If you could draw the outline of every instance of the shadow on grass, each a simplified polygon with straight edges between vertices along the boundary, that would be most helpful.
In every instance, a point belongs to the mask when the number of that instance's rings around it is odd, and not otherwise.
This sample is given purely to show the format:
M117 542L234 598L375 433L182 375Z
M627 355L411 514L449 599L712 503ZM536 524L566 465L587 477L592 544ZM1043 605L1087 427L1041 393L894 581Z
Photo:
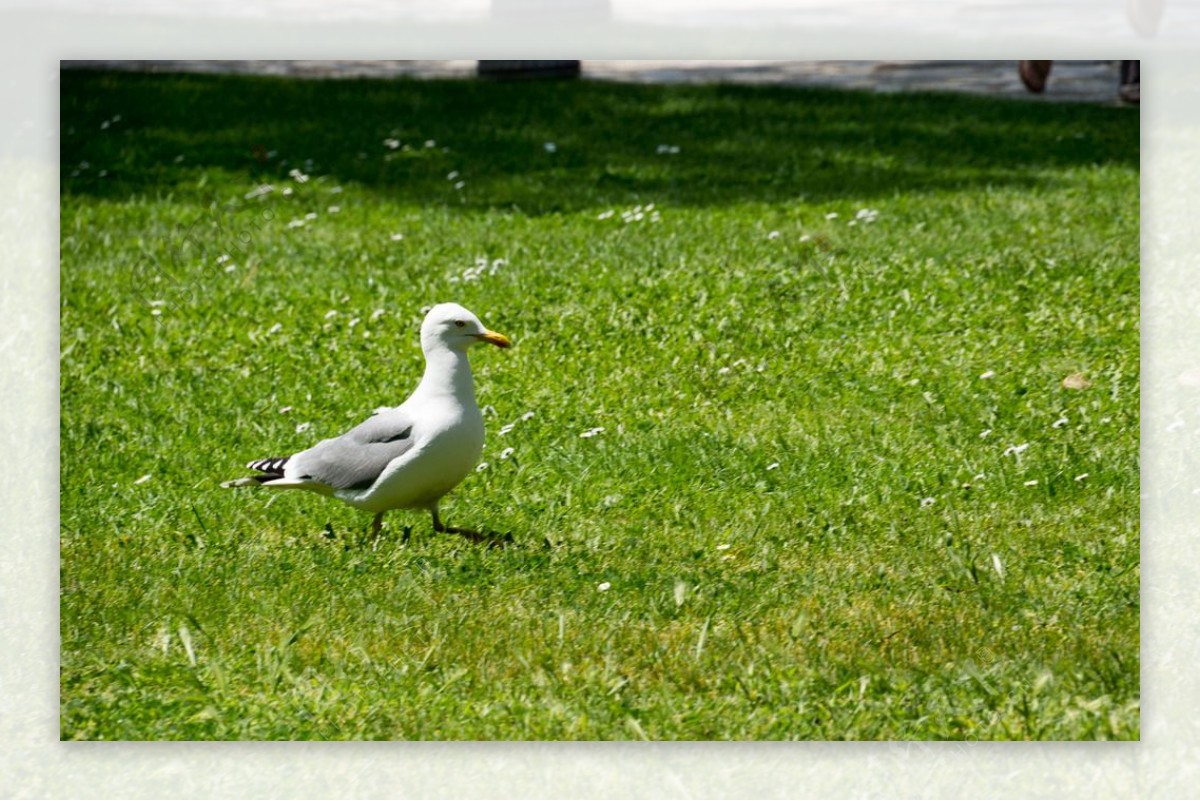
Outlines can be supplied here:
M1026 102L944 94L881 94L776 87L627 85L587 82L501 84L468 80L302 80L256 77L121 73L70 69L61 72L62 192L123 200L133 195L186 197L206 183L205 170L219 169L238 187L287 180L290 168L361 185L398 201L466 210L517 208L530 215L648 201L684 206L873 197L989 185L1038 187L1054 179L1047 171L1098 164L1138 165L1138 115L1133 109Z

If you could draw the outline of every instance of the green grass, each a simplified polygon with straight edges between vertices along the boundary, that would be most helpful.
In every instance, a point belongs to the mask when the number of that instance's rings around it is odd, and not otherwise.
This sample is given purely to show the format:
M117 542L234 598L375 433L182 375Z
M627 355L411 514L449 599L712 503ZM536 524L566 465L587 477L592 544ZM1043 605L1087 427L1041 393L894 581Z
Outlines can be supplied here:
M888 739L1135 739L1139 737L1138 120L1136 111L934 95L879 95L766 88L385 81L312 81L62 72L61 345L61 736L66 739ZM516 345L473 354L480 403L487 405L486 469L471 476L442 504L447 522L514 533L511 547L490 551L431 530L426 514L393 512L380 542L366 539L369 516L315 495L219 490L248 460L306 447L407 396L423 370L416 335L423 306L458 300ZM498 268L464 281L479 258ZM1092 383L1074 391L1062 379L1077 372Z

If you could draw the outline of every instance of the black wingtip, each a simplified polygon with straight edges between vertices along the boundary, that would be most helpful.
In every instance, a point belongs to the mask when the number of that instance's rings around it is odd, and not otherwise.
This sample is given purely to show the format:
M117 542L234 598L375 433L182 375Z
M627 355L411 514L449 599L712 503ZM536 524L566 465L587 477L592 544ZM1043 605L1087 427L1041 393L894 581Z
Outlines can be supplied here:
M246 468L273 475L264 478L264 480L270 480L270 478L281 478L288 462L291 457L288 456L284 457L271 457L264 459L253 461L247 464Z

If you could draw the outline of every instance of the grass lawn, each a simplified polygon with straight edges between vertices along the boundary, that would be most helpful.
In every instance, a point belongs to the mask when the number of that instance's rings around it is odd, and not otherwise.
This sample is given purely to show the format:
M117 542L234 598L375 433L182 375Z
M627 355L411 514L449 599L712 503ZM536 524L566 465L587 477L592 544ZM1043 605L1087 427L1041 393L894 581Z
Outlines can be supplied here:
M63 71L61 79L61 736L65 739L1137 739L1139 735L1139 124L1137 110L939 95L892 95L772 88L406 81L317 81ZM475 349L472 362L489 432L484 462L442 505L448 523L513 533L513 545L493 551L432 531L425 513L392 512L379 542L365 536L371 516L316 495L220 490L251 459L297 451L407 397L424 369L416 334L425 306L457 300L516 343L511 350Z

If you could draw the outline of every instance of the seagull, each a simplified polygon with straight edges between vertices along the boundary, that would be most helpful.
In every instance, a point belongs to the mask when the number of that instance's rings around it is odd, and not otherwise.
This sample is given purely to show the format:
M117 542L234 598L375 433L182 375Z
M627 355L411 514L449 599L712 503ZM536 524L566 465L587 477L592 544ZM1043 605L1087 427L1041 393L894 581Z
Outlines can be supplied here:
M420 338L427 366L421 381L410 397L399 406L381 411L338 437L323 440L312 447L289 456L258 459L246 465L258 474L222 483L222 487L262 486L277 489L300 489L336 498L358 509L373 512L372 535L378 538L385 512L395 509L428 509L435 531L460 534L478 542L485 537L474 530L448 527L439 519L438 502L470 473L480 458L484 442L484 422L475 398L473 378L467 353L471 346L485 342L506 349L512 344L506 336L486 328L474 314L456 303L434 305L421 324Z

